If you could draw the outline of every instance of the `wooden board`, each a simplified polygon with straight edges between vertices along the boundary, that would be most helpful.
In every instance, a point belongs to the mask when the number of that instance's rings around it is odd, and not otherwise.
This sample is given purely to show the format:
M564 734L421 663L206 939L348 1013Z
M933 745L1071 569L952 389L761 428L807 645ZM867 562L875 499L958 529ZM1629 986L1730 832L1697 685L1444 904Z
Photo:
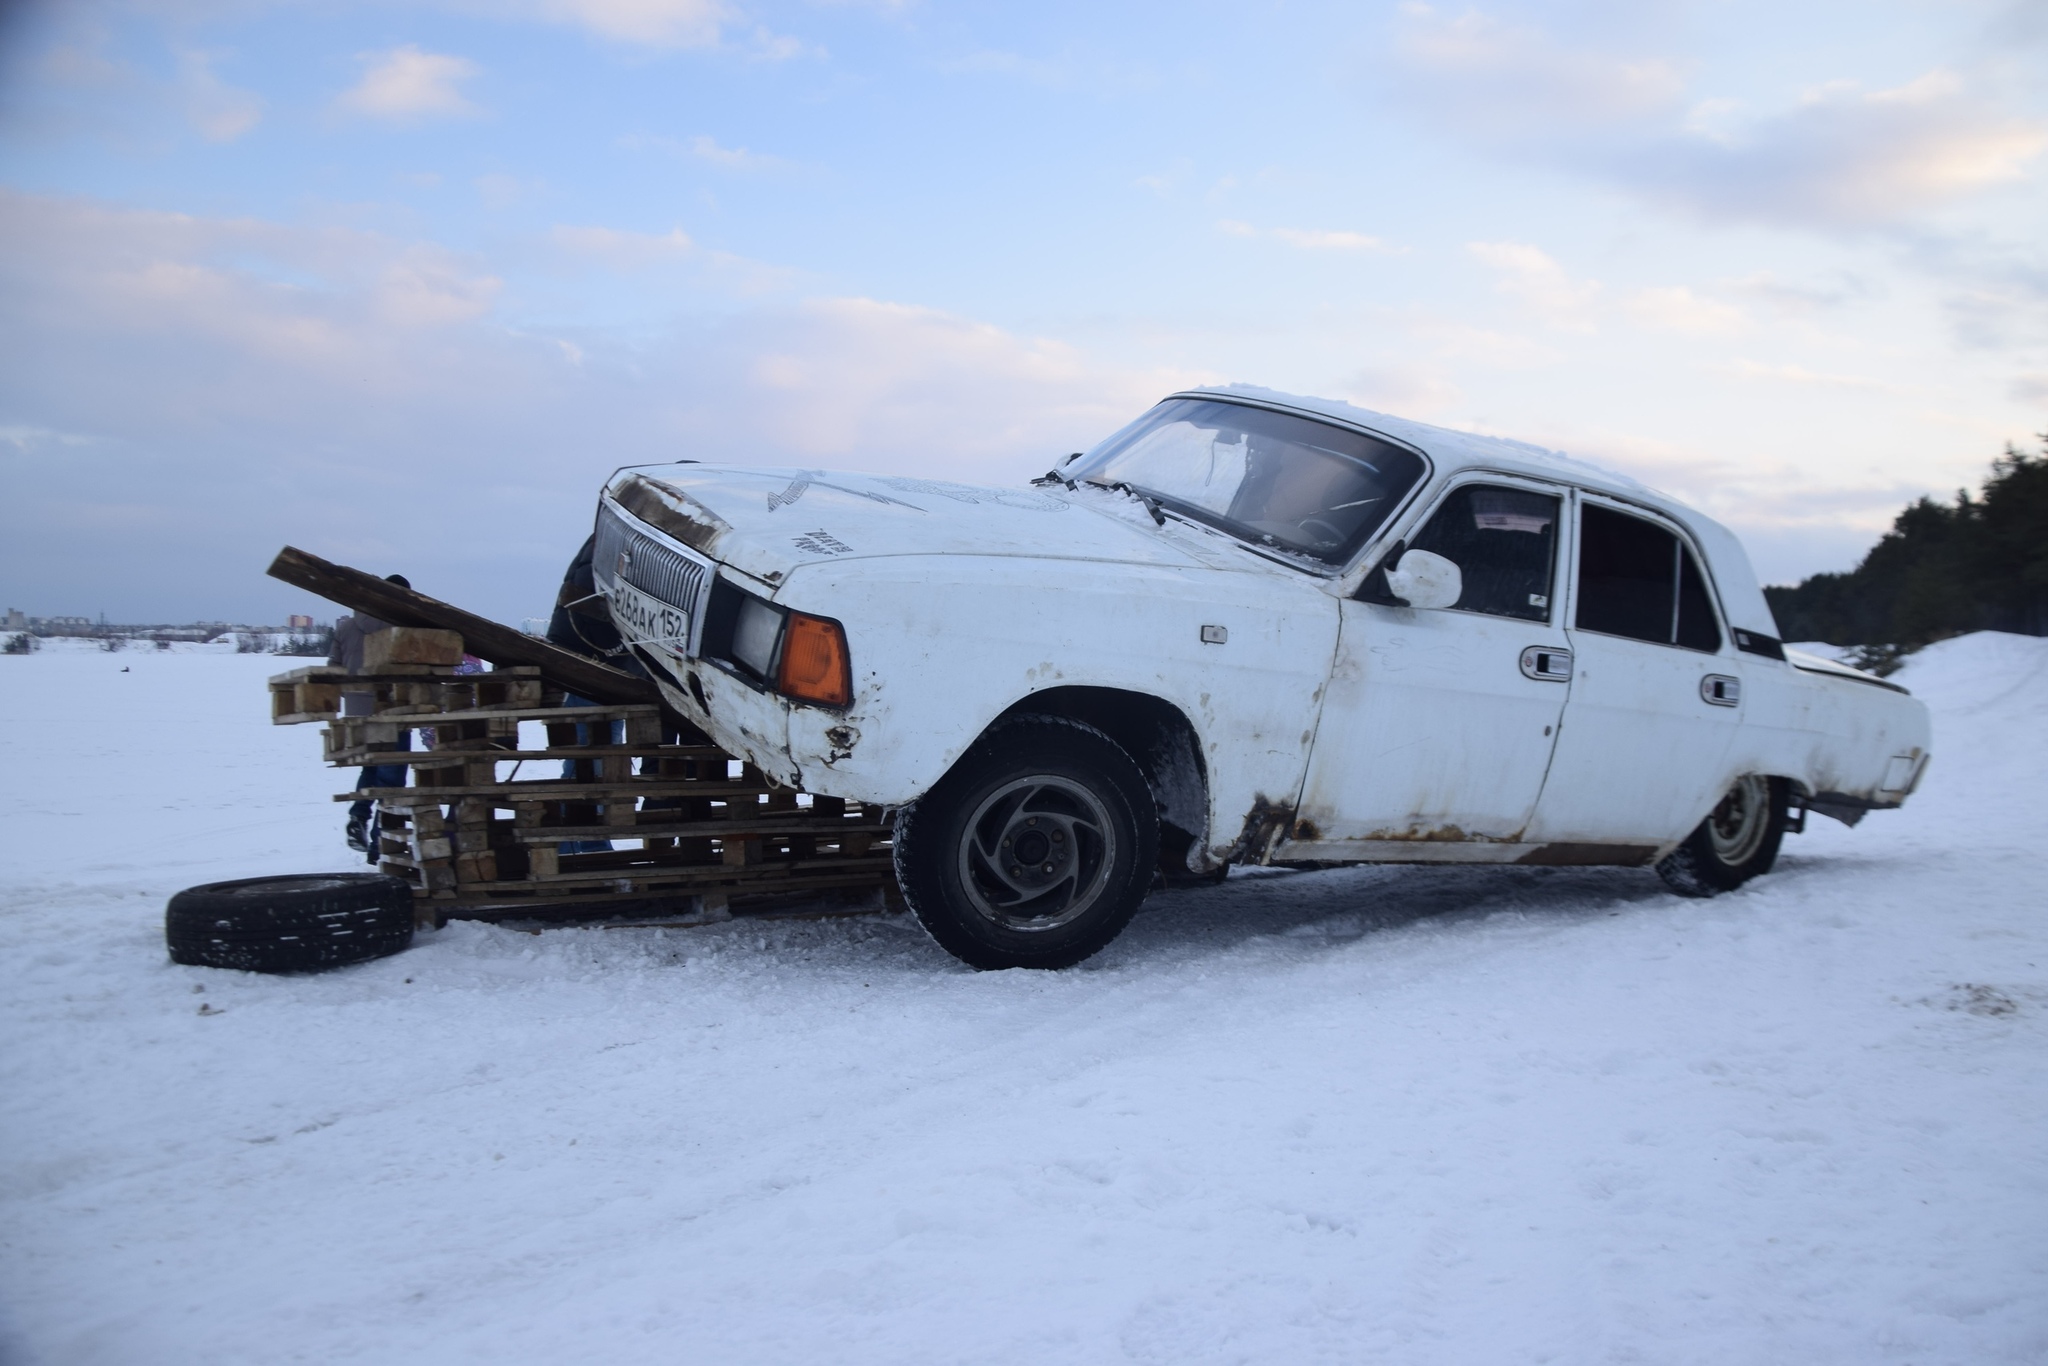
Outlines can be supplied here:
M660 703L660 693L651 680L613 668L418 592L392 584L379 577L288 546L281 550L267 571L275 577L392 624L447 629L460 634L470 653L499 665L531 665L582 696L604 703Z

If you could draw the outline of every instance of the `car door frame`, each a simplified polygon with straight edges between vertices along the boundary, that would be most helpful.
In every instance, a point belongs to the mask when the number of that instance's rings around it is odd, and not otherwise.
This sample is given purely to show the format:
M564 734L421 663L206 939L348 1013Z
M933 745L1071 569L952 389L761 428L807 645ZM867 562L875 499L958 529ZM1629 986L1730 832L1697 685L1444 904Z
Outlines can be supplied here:
M1537 846L1500 838L1459 838L1438 834L1394 839L1331 838L1302 809L1316 777L1318 754L1337 728L1331 725L1337 670L1345 668L1353 644L1346 635L1367 625L1373 611L1439 611L1524 627L1532 638L1540 633L1568 643L1577 534L1576 487L1565 477L1474 465L1458 469L1414 501L1340 579L1349 589L1340 602L1340 627L1331 688L1324 696L1295 803L1297 817L1264 851L1263 862L1511 862ZM1508 488L1557 498L1559 514L1548 615L1544 622L1451 608L1436 609L1392 608L1358 596L1376 568L1428 524L1458 491L1477 485ZM1552 742L1532 788L1528 820L1539 807L1556 736L1549 728L1545 734ZM1559 687L1558 716L1563 714L1569 680L1540 679L1523 668L1523 676L1545 687ZM1517 654L1543 647L1543 641L1533 641Z
M1597 487L1573 487L1572 539L1567 584L1565 628L1574 645L1574 677L1552 765L1529 829L1559 861L1634 864L1650 862L1684 838L1724 794L1733 777L1727 771L1738 744L1744 711L1740 698L1746 682L1746 674L1711 560L1679 515L1661 506ZM1575 714L1571 703L1605 680L1586 675L1587 664L1602 664L1597 651L1590 658L1580 639L1587 635L1624 646L1667 651L1699 673L1702 686L1688 704L1704 709L1690 715L1722 729L1715 757L1699 762L1699 772L1710 775L1702 789L1672 801L1672 809L1690 812L1682 826L1647 843L1641 832L1630 832L1630 839L1596 839L1598 832L1573 826L1569 814L1552 804L1572 800L1554 784L1575 779L1576 737L1594 718ZM1719 638L1714 652L1580 628L1576 623L1580 605L1583 510L1591 505L1641 519L1673 536L1698 567ZM1733 678L1738 700L1725 708L1705 700L1705 679Z

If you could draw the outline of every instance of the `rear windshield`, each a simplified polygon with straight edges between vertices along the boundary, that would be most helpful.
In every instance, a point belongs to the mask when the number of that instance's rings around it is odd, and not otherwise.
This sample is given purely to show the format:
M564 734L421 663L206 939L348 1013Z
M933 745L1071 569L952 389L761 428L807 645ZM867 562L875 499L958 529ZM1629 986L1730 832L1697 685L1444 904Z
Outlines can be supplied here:
M1199 399L1171 399L1111 437L1063 473L1073 479L1105 486L1124 486L1157 500L1164 507L1249 541L1332 566L1343 566L1395 509L1423 472L1423 460L1413 452L1359 433L1306 418L1238 404Z

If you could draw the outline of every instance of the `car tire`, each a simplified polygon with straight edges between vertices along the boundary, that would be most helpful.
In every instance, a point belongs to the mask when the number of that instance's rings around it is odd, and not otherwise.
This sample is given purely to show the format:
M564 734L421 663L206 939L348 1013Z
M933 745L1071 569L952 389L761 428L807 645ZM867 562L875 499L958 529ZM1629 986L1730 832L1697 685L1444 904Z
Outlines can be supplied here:
M896 871L905 899L933 939L955 957L978 969L1067 968L1099 952L1123 930L1149 888L1157 859L1159 824L1152 792L1135 760L1101 730L1067 718L1029 716L1006 722L985 734L938 784L898 816L894 844Z
M1686 896L1707 897L1732 890L1772 869L1788 824L1790 792L1786 780L1752 775L1739 779L1696 830L1657 866L1657 872L1672 889Z
M315 971L395 954L411 944L414 928L411 886L400 879L367 872L263 877L201 885L174 894L166 907L165 932L170 957L176 963L274 973Z

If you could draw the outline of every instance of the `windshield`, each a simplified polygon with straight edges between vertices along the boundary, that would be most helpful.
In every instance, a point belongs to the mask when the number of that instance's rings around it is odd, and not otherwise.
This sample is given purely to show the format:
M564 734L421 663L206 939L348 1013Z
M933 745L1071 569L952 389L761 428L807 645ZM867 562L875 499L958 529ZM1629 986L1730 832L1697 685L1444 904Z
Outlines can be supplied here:
M1200 399L1169 399L1060 473L1073 480L1108 486L1125 485L1171 509L1247 540L1333 565L1343 565L1387 517L1423 472L1423 462L1413 452L1359 433L1306 418L1238 404Z

